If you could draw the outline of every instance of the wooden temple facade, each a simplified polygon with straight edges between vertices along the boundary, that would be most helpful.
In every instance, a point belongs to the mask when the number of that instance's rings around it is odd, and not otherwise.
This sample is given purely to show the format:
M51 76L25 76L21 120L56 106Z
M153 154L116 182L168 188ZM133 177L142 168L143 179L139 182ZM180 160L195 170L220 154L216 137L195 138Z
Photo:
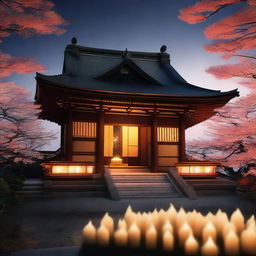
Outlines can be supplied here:
M152 172L158 172L176 166L184 166L180 173L193 174L193 166L186 165L185 140L185 129L212 117L214 109L221 107L238 94L237 90L223 92L201 88L190 84L184 80L170 64L170 57L164 46L156 53L99 49L80 46L72 43L65 48L63 74L49 76L36 73L37 86L35 98L37 103L42 106L41 118L57 123L61 126L61 146L58 160L47 163L50 167L48 175L86 176L95 173L104 174L104 166L149 166ZM196 171L202 174L214 174L212 164L206 164Z

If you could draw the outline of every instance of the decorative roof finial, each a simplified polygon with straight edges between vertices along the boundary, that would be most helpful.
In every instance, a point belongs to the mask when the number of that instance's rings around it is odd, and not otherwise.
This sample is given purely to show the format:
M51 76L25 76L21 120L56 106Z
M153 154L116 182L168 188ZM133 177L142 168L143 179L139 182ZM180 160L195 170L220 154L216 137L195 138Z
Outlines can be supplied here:
M125 59L129 59L131 57L129 51L128 53L128 49L126 48L123 54L123 56Z
M161 54L162 53L165 53L167 49L167 46L166 45L162 45L160 49Z
M78 38L74 37L71 39L71 43L74 45L78 44L77 43L77 39Z

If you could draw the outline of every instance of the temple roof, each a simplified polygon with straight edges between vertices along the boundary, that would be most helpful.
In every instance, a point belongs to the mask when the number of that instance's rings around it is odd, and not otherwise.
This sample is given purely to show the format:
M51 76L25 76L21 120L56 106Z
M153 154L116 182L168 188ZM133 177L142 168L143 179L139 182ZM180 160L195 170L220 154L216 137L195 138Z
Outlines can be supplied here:
M169 54L162 51L158 53L111 50L86 47L75 45L68 45L65 50L63 70L62 74L56 75L45 75L37 73L37 78L51 84L55 84L71 88L78 89L126 93L165 95L191 97L211 97L229 95L234 97L239 95L237 90L222 92L218 90L212 90L199 87L186 82L176 70L170 64Z

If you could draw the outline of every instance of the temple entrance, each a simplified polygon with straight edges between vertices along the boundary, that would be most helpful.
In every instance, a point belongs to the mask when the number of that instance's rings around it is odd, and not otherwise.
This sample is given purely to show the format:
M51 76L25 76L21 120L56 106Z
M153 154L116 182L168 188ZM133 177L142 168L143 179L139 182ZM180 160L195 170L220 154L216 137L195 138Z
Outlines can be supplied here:
M122 163L129 165L144 165L141 159L145 159L145 155L147 150L144 145L146 142L146 138L142 141L145 136L141 136L141 127L137 126L115 125L104 125L104 152L105 164L110 164L112 157L122 158Z

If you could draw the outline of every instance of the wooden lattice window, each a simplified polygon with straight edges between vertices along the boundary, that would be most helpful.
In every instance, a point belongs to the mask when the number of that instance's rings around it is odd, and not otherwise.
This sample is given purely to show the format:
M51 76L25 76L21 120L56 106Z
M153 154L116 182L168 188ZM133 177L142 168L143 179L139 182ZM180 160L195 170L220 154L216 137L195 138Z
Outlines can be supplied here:
M179 140L178 128L172 127L158 127L157 132L158 143L159 142L178 142Z
M79 122L75 121L74 123L73 121L73 137L78 137L95 138L96 136L96 123L94 122Z

